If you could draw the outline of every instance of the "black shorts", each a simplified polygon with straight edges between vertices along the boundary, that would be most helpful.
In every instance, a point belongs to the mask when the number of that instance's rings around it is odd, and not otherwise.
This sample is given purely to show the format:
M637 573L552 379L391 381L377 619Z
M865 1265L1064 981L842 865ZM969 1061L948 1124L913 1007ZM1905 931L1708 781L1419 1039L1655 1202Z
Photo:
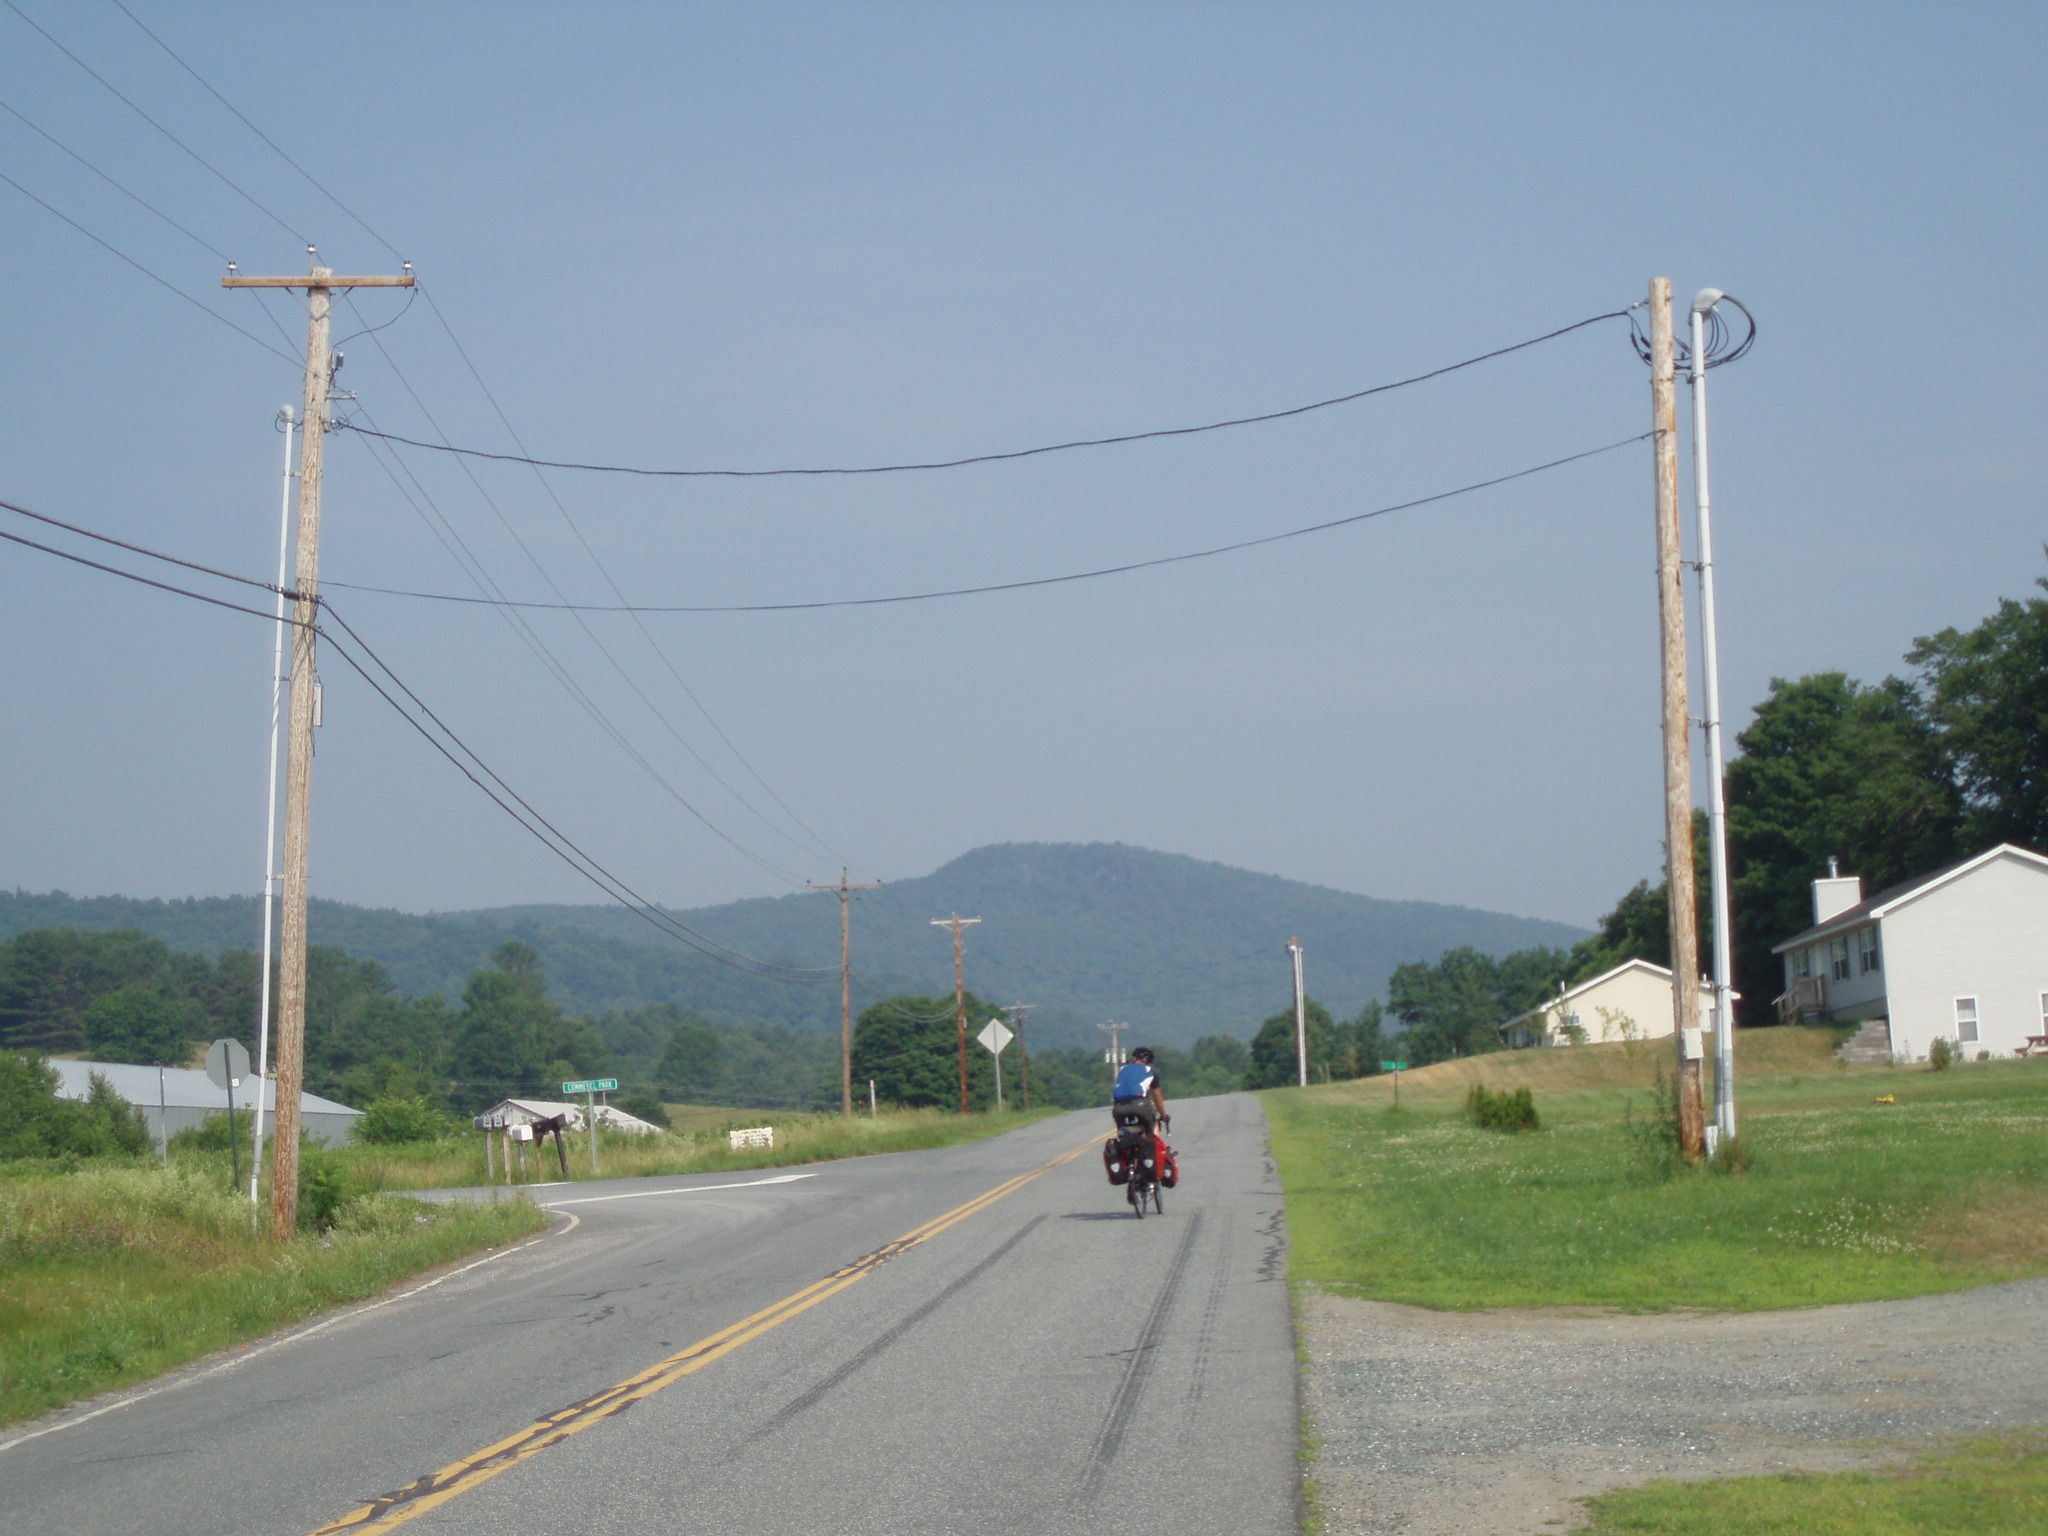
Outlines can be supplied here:
M1135 1118L1147 1134L1157 1133L1157 1112L1149 1099L1119 1101L1113 1105L1113 1115L1119 1127L1123 1127L1129 1120Z

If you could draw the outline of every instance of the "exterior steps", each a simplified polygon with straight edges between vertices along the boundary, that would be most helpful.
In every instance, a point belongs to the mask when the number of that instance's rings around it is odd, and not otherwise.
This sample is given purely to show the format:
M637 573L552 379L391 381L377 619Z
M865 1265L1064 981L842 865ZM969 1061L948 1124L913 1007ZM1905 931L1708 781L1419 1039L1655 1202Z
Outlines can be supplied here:
M1846 1064L1868 1064L1889 1065L1893 1061L1891 1040L1888 1020L1880 1018L1864 1022L1858 1032L1834 1051L1834 1058Z

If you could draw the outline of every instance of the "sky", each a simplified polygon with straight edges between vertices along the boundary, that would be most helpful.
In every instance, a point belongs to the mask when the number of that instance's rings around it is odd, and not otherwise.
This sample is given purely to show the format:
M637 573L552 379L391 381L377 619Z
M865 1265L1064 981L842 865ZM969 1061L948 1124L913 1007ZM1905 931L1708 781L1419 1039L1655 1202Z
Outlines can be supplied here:
M1737 732L1777 676L1897 673L1915 636L1975 621L2042 575L2048 452L2039 423L2047 11L2025 6L364 5L353 8L20 0L0 20L0 171L102 242L0 183L0 499L260 580L276 571L283 405L299 401L304 318L294 299L221 292L221 272L303 273L309 241L337 272L417 271L426 297L367 291L336 311L344 417L398 435L556 459L681 468L836 467L950 458L1275 411L1407 377L1631 305L1656 275L1737 295L1759 319L1755 350L1710 378L1725 717ZM364 586L579 603L764 604L872 597L1053 576L1257 538L1409 501L1631 439L1650 427L1647 372L1616 319L1444 378L1278 422L937 472L853 477L649 480L459 460L338 430L327 439L320 570L335 611L518 793L637 892L690 907L837 878L905 879L991 841L1125 841L1350 890L1588 923L1662 862L1651 450L1643 442L1488 490L1225 556L1053 587L893 605L747 614L528 614L353 590ZM272 626L0 543L0 886L166 897L256 891L262 877ZM413 911L603 898L466 781L330 651L314 770L313 893ZM99 547L92 556L262 609L268 596ZM0 531L86 552L87 544L0 511ZM131 108L29 26L28 17L129 99Z

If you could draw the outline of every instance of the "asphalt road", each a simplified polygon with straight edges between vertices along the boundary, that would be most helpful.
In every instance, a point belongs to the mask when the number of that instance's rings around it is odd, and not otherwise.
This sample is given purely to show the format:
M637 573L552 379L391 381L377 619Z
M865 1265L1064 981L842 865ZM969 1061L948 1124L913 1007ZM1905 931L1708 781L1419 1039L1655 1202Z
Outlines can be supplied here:
M0 1436L0 1532L100 1536L306 1535L323 1527L434 1534L512 1531L780 1533L1278 1533L1298 1530L1298 1408L1280 1196L1257 1100L1240 1095L1186 1103L1174 1118L1184 1177L1163 1215L1136 1222L1098 1163L1106 1113L1066 1116L968 1146L753 1173L538 1189L562 1217L553 1233L389 1299Z

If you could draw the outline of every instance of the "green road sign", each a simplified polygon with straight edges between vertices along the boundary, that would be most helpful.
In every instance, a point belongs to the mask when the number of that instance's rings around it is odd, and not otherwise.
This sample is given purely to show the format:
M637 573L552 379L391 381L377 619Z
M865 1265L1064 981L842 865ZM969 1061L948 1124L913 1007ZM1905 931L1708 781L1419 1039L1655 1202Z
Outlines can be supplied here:
M562 1092L566 1095L570 1095L617 1091L619 1085L617 1080L612 1078L567 1081L562 1084Z
M1382 1061L1380 1065L1383 1072L1398 1072L1408 1069L1409 1064L1404 1061Z

